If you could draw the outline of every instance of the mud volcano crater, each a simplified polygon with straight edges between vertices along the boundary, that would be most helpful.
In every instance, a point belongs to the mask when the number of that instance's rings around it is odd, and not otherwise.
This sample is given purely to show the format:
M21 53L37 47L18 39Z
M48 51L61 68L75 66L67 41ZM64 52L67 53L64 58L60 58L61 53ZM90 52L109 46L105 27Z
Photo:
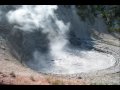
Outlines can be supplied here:
M105 53L100 52L93 50L94 46L93 39L92 41L90 30L91 26L86 23L87 22L80 21L79 16L77 15L75 6L68 7L51 5L35 6L23 6L25 5L18 7L13 10L8 10L5 14L7 23L9 28L5 29L9 31L7 35L8 43L8 45L13 56L15 56L22 63L24 63L29 67L39 72L45 73L60 74L73 74L85 72L83 73L100 70L106 69L112 67L116 63L115 59L112 55ZM98 27L94 27L94 28L98 28L99 26ZM48 10L48 12L44 11Z
M69 74L84 73L105 69L114 66L115 62L115 58L111 55L109 54L96 51L91 50L95 47L84 45L87 43L81 42L79 40L79 45L78 43L76 47L76 43L73 43L69 41L68 44L60 49L61 43L58 42L58 44L53 44L53 50L51 50L50 44L50 40L48 39L46 34L42 34L40 31L36 31L33 33L28 33L21 31L18 30L11 34L10 35L8 39L9 41L10 53L11 51L12 55L16 57L22 63L24 63L29 67L39 72L45 73L58 74ZM84 47L82 46L83 44L84 46ZM88 42L87 44L89 44ZM76 40L77 42L77 39Z

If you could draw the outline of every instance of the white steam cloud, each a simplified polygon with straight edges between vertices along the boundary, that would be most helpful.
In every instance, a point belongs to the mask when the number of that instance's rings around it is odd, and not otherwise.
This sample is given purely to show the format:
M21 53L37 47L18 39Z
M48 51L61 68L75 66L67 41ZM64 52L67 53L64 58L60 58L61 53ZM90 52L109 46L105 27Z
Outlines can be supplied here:
M16 28L26 31L30 31L39 30L37 29L42 28L42 32L45 33L49 33L48 38L50 39L51 43L50 42L51 46L51 49L54 50L59 50L57 49L61 50L67 42L67 40L65 40L65 35L66 37L65 33L69 30L70 24L71 23L67 23L66 26L63 21L59 20L58 19L55 13L53 12L59 8L55 5L35 5L37 6L31 5L22 5L21 7L13 11L8 12L7 16L9 23L14 24L14 28Z
M78 51L79 55L80 56L76 56L74 53L70 53L66 51L64 51L64 49L68 42L66 33L69 31L71 24L69 23L65 23L61 20L59 20L56 13L55 12L58 8L58 6L54 5L23 5L21 6L15 10L12 10L8 12L6 16L8 19L8 21L9 23L14 25L14 28L17 28L24 31L34 32L34 30L41 30L42 33L48 33L48 38L50 41L50 54L54 59L54 66L52 70L49 69L49 65L44 59L42 62L40 58L44 58L46 57L41 56L40 52L36 50L33 54L34 59L37 63L37 65L44 66L46 67L43 72L65 74L63 73L70 74L84 72L93 71L102 69L107 68L111 66L115 63L114 61L114 57L109 55L99 53L92 51ZM34 67L36 65L30 65ZM31 63L28 64L32 64L32 61ZM41 28L43 29L38 29ZM80 55L82 54L83 56Z
M58 18L56 16L54 12L56 10L57 10L58 7L55 5L35 5L37 6L31 5L22 5L21 7L16 10L8 12L7 17L8 17L8 21L13 24L18 24L14 26L14 28L18 28L22 30L28 31L40 28L44 29L43 33L44 32L50 32L50 30L54 30L51 24L50 26L49 24L52 23L52 19L56 21L55 22L57 25L59 30L65 31L61 29L66 29L66 25L63 25L65 24L61 21L56 19Z
M0 9L0 22L2 18L2 11Z
M54 10L58 9L57 8L57 6L46 6L48 7L47 9L45 5L40 6L36 5L38 6L28 5L22 5L21 7L16 10L8 12L7 17L8 17L8 21L13 24L18 24L13 27L15 28L19 28L19 29L28 31L39 28L39 27L44 28L46 28L46 24L48 27L47 23L49 22L46 23L45 21L50 17L48 16L55 16L53 15L52 15Z

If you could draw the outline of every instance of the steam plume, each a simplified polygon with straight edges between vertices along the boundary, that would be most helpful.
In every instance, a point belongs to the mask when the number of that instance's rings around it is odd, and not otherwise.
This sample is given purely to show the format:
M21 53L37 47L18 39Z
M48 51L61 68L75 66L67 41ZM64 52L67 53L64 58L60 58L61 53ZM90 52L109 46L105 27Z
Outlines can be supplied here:
M48 43L49 45L49 54L44 54L38 50L37 49L31 53L33 58L27 63L32 67L34 67L38 66L36 69L40 71L49 73L70 74L76 73L93 71L102 69L107 68L111 66L115 63L114 61L114 57L110 55L103 54L93 51L80 51L80 49L76 50L73 49L68 47L67 45L70 43L68 37L68 32L73 31L73 32L76 31L75 35L77 37L81 36L88 37L85 33L84 30L87 30L87 24L81 21L80 22L76 13L76 9L74 8L70 8L69 11L71 10L71 16L64 16L65 20L63 20L58 17L61 17L58 12L56 13L60 7L59 7L56 5L22 5L20 6L14 6L14 9L10 10L6 13L5 14L7 20L9 24L13 26L13 29L17 30L16 29L26 32L35 33L33 32L38 31L42 32L43 36L45 34L47 34L47 38L48 38L50 42ZM49 59L49 55L53 58L54 63L50 63L51 62ZM65 7L64 6L63 11L65 10L67 11ZM2 12L0 9L0 17ZM70 52L67 51L66 48L69 49ZM76 56L75 52L79 53ZM62 10L60 10L60 13L62 13ZM51 69L51 65L49 64L52 64L52 68ZM68 17L68 20L66 20L67 19ZM34 64L32 63L35 62ZM0 19L1 21L1 17ZM76 23L77 21L77 25ZM42 67L42 71L41 69Z

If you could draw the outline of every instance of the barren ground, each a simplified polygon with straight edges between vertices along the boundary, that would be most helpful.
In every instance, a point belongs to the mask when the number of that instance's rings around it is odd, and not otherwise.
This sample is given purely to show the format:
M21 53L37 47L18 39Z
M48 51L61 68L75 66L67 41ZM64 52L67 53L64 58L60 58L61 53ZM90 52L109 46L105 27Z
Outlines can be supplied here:
M107 85L120 85L120 73L118 69L117 71L119 72L114 73L110 73L92 76L77 75L75 76L66 76L54 75L50 75L39 73L36 72L27 67L28 66L23 65L10 54L5 41L1 36L0 38L0 84L17 85L35 85L33 84L42 85L102 85L100 84ZM119 47L117 47L116 50L113 48L109 48L112 50L114 49L118 54L117 56L120 60L119 53ZM106 44L104 44L100 45L99 43L96 47L101 48L99 47ZM119 65L118 66L119 68Z

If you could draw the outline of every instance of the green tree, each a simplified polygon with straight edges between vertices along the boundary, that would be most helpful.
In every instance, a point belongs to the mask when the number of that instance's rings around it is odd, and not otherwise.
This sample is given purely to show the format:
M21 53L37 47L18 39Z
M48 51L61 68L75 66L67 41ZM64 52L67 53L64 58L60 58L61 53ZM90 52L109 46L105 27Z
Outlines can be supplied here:
M78 9L79 10L78 13L80 16L82 20L86 21L87 19L91 21L91 23L93 23L95 18L96 17L100 15L102 18L103 16L103 18L105 22L108 27L108 31L111 32L115 31L120 33L120 6L118 5L76 5L76 6Z

